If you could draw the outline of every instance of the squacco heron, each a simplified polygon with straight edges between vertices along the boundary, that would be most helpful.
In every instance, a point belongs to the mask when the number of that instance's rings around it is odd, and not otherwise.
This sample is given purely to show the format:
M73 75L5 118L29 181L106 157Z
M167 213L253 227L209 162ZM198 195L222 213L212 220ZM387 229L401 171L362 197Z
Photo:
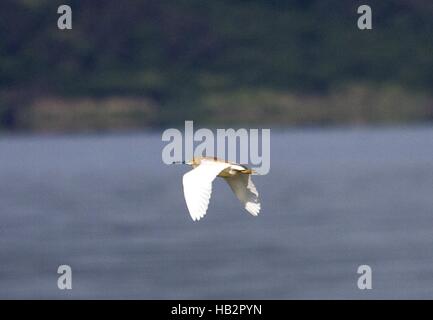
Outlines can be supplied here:
M212 182L217 176L224 178L247 211L255 217L259 214L261 207L258 193L251 179L251 175L256 173L243 165L220 160L216 158L200 157L187 162L172 162L190 165L194 168L183 176L183 183L184 195L189 212L193 220L197 221L204 217L207 211L212 190Z

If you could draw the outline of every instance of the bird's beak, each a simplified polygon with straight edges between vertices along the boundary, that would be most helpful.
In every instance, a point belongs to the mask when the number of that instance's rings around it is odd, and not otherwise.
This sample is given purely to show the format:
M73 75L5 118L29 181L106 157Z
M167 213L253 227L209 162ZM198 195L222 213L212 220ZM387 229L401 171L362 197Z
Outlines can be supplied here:
M186 164L185 161L173 161L172 164Z

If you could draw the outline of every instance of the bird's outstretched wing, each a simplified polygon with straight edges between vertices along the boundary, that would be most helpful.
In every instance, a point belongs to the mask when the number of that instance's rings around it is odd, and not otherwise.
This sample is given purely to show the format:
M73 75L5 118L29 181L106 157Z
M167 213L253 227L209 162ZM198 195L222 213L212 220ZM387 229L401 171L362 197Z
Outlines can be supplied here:
M200 165L194 169L186 173L183 177L183 181L184 195L189 212L193 220L196 221L200 220L206 213L208 206L212 190L212 182L221 171L230 166L230 163L220 163L209 161L202 161Z
M259 200L259 196L257 191L252 181L250 174L243 174L239 174L225 178L226 180L237 197L244 205L245 209L250 213L255 216L259 214L261 206Z

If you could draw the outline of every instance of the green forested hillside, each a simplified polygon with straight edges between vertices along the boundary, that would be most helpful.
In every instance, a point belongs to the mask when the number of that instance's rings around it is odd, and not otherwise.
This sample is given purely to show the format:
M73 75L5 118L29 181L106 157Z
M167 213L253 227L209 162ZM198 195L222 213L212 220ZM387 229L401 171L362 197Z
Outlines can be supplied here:
M76 128L80 118L86 118L86 128L155 126L181 122L188 118L210 123L241 123L312 124L350 122L422 121L432 119L433 109L430 93L433 86L433 2L426 0L368 1L373 10L373 31L360 31L357 27L357 7L365 2L333 0L297 0L213 1L197 0L157 1L151 0L62 1L2 0L0 4L0 127L12 129ZM57 6L68 3L73 9L73 30L57 30ZM228 111L239 108L228 117Z

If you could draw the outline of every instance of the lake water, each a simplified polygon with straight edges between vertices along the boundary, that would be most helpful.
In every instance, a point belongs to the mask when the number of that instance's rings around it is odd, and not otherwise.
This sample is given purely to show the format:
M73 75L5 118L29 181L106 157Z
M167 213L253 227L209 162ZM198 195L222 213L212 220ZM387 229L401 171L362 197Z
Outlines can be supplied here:
M262 214L257 218L245 212L224 181L216 181L207 216L196 224L190 219L183 197L181 179L187 168L183 166L165 166L161 161L162 144L159 133L89 136L3 136L0 140L0 298L146 298L150 299L231 298L247 299L326 298L433 298L433 128L392 128L271 130L271 172L265 176L255 176L254 180L262 199ZM71 265L73 273L73 289L60 291L57 287L57 267L63 264ZM360 291L357 286L357 267L364 264L371 265L373 289Z

